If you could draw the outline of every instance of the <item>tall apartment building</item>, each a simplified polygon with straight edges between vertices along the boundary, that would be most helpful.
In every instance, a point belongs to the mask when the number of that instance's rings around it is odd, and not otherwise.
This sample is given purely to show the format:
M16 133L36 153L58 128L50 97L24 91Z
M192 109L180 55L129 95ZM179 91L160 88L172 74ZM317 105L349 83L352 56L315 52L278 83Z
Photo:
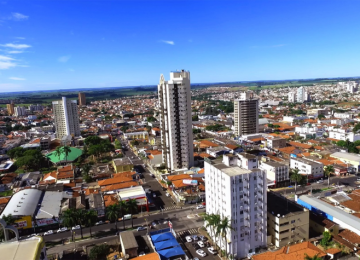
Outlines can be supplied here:
M309 100L309 96L307 90L302 86L297 89L296 97L296 101L299 103L303 103Z
M79 105L81 106L85 106L86 104L86 98L85 93L81 92L80 91L78 95Z
M240 94L240 99L234 100L234 117L235 135L240 136L248 134L259 133L259 121L258 117L259 103L258 99L254 98L253 93L245 92Z
M9 115L14 115L14 111L15 113L14 108L14 103L12 102L9 104L7 104L7 110Z
M67 100L67 97L62 97L62 100L52 102L53 106L54 121L56 130L56 137L60 139L66 136L72 135L76 136L80 136L79 116L78 115L77 100Z
M21 116L25 116L26 114L26 108L24 107L19 106L15 107L14 111L14 115L17 117Z
M220 237L213 234L209 229L208 231L213 240L223 249L227 248L227 252L232 255L237 259L243 258L254 252L256 248L266 246L267 242L267 198L266 194L267 190L267 180L266 173L259 169L252 169L250 170L239 167L240 163L235 155L224 155L223 161L220 159L210 160L206 158L204 167L206 187L206 214L218 214L222 218L226 217L231 220L231 225L233 229L229 229L224 237Z
M30 105L28 108L31 112L34 111L39 111L43 110L43 106L38 104L34 105Z
M163 162L169 170L173 171L181 169L187 169L193 166L194 159L193 156L193 141L191 107L190 78L190 72L182 70L183 71L170 72L170 81L165 81L164 76L161 75L158 87L160 127L161 133L161 142L163 157Z

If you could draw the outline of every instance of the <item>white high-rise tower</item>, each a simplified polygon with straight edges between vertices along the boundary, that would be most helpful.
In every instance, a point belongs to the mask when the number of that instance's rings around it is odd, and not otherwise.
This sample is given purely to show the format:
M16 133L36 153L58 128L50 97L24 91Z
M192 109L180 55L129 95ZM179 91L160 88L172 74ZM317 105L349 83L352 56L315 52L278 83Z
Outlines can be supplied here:
M53 110L55 126L56 130L56 137L60 139L65 136L71 135L76 136L80 136L79 116L78 115L77 100L67 100L66 97L62 97L62 100L52 102L53 106Z
M161 140L163 156L163 162L169 170L173 171L183 169L189 169L193 164L194 159L193 154L193 141L191 107L190 78L190 72L182 70L183 71L170 72L170 81L165 81L164 76L161 75L158 87L160 124L161 132Z

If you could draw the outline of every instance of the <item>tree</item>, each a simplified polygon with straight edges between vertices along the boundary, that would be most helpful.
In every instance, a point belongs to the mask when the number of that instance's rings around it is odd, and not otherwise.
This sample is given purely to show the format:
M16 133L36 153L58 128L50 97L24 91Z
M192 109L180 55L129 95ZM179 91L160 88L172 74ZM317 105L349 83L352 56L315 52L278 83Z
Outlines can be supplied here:
M68 156L71 152L71 148L68 146L63 146L62 148L63 152L65 155L65 160L67 163L67 158Z
M115 141L115 149L122 149L122 147L121 143L117 138Z
M76 209L75 211L75 215L76 225L79 225L80 226L81 238L83 238L83 234L82 229L84 224L85 226L86 220L86 210L82 209Z
M82 168L82 176L85 182L88 183L92 181L92 179L90 175L89 174L89 173L91 169L91 165L89 164L84 164Z
M227 232L233 229L231 225L231 221L228 217L224 217L221 221L219 227L221 231L221 237L224 238L225 244L225 248L226 256L227 258L227 246L226 242L227 240L226 238Z
M149 116L148 118L147 116L147 122L154 122L158 120L154 117L153 116Z
M192 115L192 121L198 121L199 119L198 115L194 115L193 117Z
M319 116L318 114L318 119L320 119L320 120L325 118L325 116L321 114Z
M125 231L125 219L124 217L127 210L127 203L125 201L121 200L120 202L119 200L119 206L122 216L123 228Z
M293 169L290 169L290 180L295 182L295 194L296 196L297 189L297 185L303 178L304 177L300 174L299 173L299 169L295 169L297 168Z
M132 229L133 227L133 213L137 211L138 209L138 201L135 199L129 199L126 203L126 208L130 211L132 224Z
M22 156L23 156L25 150L21 147L18 147L14 148L8 151L7 154L11 159L16 159Z
M305 255L304 260L321 260L324 258L319 257L319 254L317 254L312 257L305 253Z
M60 160L60 158L62 154L62 151L61 146L57 146L59 147L56 147L54 154L56 156L59 158L59 162Z
M5 224L12 226L10 225L14 225L16 219L10 214L6 215L5 215L0 219L2 219L7 223ZM5 240L5 233L3 232L8 232L8 230L0 229L0 241Z
M329 165L325 167L325 171L324 172L325 176L329 177L328 178L328 188L330 185L330 178L331 174L335 173L334 167L331 165Z
M320 242L321 246L323 246L325 249L330 245L331 235L329 232L325 231L323 233L323 237Z
M91 136L90 136L86 138L84 142L86 143L84 144L91 146L89 145L94 145L99 144L102 140L99 136L95 135Z
M128 126L123 126L119 129L124 133L129 129Z
M92 248L91 249L89 255L90 260L106 260L107 255L110 253L110 249L109 245L105 244L100 244L102 245L96 245Z
M76 214L74 209L66 209L61 215L62 225L70 229L75 226L76 226Z
M106 216L112 223L114 220L115 224L115 227L116 231L118 230L117 225L117 221L120 216L120 208L118 203L111 205L106 208Z
M17 167L20 167L18 168L24 167L26 171L27 170L32 169L34 165L34 160L32 156L23 156L19 158L18 158L15 163Z
M90 237L92 237L92 234L91 227L94 226L97 221L98 217L98 215L96 211L94 210L89 210L85 212L85 225L88 226L89 226L90 230Z
M137 140L133 140L132 142L131 140L131 145L134 146L135 145L139 145L139 141Z
M356 133L360 130L360 123L359 123L355 125L353 129L353 132Z
M201 133L201 130L199 129L193 128L192 130L193 134L196 134Z

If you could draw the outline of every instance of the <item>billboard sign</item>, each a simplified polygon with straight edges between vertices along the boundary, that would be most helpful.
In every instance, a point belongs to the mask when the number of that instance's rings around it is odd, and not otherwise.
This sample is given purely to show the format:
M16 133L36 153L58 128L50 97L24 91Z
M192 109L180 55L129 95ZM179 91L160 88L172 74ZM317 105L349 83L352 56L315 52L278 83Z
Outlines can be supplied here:
M36 225L39 226L43 226L52 224L57 223L59 222L55 219L55 220L51 218L48 219L44 219L36 220Z

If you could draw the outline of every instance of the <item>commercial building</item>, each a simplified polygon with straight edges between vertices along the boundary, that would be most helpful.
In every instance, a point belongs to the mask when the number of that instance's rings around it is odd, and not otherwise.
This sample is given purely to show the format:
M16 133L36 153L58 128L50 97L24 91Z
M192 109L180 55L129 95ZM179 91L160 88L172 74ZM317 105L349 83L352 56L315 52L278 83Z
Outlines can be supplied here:
M284 187L289 186L290 182L289 173L289 168L287 165L277 162L267 161L269 162L262 162L259 166L260 169L264 170L267 174L267 179L274 183L276 188L279 187Z
M9 103L11 104L7 104L7 110L9 115L14 115L14 103Z
M240 136L249 134L258 133L259 131L258 115L259 105L259 100L253 97L253 93L245 92L240 94L240 99L234 100L234 117L235 135Z
M221 247L237 259L246 257L260 247L266 246L267 242L267 220L266 216L267 208L267 198L266 194L267 188L267 182L266 173L259 169L244 169L239 167L237 156L231 156L227 155L228 160L217 159L213 161L206 159L204 170L205 171L206 209L206 214L219 214L223 217L228 217L231 223L232 229L229 229L224 237L220 237L208 231L213 240Z
M0 244L1 259L8 260L18 260L22 259L41 260L48 260L46 250L45 242L41 236L36 236L24 240L7 242L1 243Z
M182 70L183 71L170 72L170 81L165 81L164 76L161 75L158 87L159 105L159 111L161 135L161 141L163 161L168 169L172 171L183 169L188 169L193 166L194 162L193 149L192 119L190 83L190 72Z
M79 102L79 106L86 106L86 98L85 93L81 92L79 92L78 97Z
M319 214L336 223L339 224L340 228L347 229L357 234L360 234L360 223L359 218L346 212L341 209L334 206L326 202L311 196L307 195L303 195L297 198L297 203L308 209L316 214Z
M277 247L281 247L291 243L297 242L304 241L309 239L309 210L308 210L297 204L292 201L287 200L287 199L279 194L272 192L267 192L267 207L268 229L267 231L270 236L271 234L271 243Z
M52 102L53 106L54 121L56 130L56 137L61 139L65 136L80 136L80 129L78 111L77 104L76 100L69 100L65 97L63 97L62 100Z
M16 219L14 227L21 228L27 229L32 227L32 221L37 209L39 201L42 195L42 191L35 189L25 189L27 190L22 190L18 192L13 195L0 216L1 218L10 214Z
M290 168L297 169L299 170L299 174L301 174L305 175L309 179L319 179L324 177L324 166L321 162L309 160L310 159L300 158L293 158L293 156L290 160Z
M348 164L348 168L352 168L354 170L352 171L359 172L360 170L360 157L358 154L342 152L336 152L330 155L330 156L339 160L347 164Z

